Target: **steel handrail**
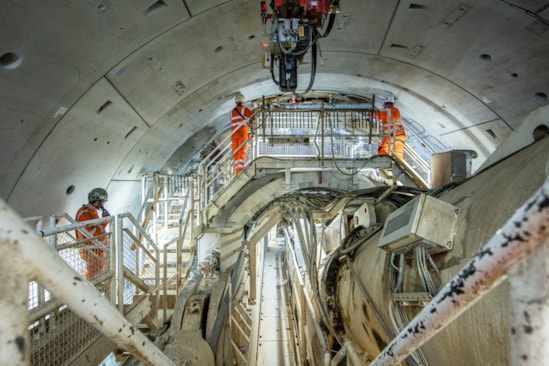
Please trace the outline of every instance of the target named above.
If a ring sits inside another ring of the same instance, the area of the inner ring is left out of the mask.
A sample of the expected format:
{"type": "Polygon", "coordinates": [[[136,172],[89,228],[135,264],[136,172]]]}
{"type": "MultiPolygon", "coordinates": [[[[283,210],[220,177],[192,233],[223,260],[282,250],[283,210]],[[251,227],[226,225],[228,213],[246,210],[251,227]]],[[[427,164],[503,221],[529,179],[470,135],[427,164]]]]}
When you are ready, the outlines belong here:
{"type": "MultiPolygon", "coordinates": [[[[52,293],[54,297],[64,303],[81,318],[107,336],[116,343],[129,350],[146,363],[152,365],[175,365],[172,361],[151,342],[143,332],[136,331],[136,327],[120,314],[111,302],[86,281],[44,242],[42,238],[29,229],[29,225],[23,221],[15,211],[0,198],[1,213],[0,230],[4,234],[1,239],[5,247],[17,243],[18,250],[13,250],[10,256],[3,259],[6,263],[14,263],[18,268],[13,271],[18,274],[19,280],[29,282],[31,278],[35,278],[38,283],[52,293]]],[[[26,301],[15,301],[7,304],[7,308],[3,315],[10,316],[19,315],[19,311],[23,310],[27,312],[26,316],[21,317],[24,321],[17,321],[17,325],[8,330],[9,334],[21,335],[17,343],[30,344],[27,330],[28,324],[28,313],[26,301]]],[[[14,342],[9,348],[3,347],[0,353],[0,363],[9,364],[17,359],[30,360],[28,353],[31,347],[21,347],[14,342]]],[[[22,293],[18,291],[15,295],[15,299],[19,299],[22,293]]],[[[1,296],[12,297],[2,292],[1,296]]]]}

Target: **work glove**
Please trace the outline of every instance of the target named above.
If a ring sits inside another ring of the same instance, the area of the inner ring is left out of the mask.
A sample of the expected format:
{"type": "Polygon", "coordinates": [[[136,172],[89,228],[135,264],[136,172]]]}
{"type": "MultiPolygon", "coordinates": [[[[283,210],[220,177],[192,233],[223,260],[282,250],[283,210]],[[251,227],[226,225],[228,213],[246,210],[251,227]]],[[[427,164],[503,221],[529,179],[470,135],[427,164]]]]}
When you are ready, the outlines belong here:
{"type": "Polygon", "coordinates": [[[111,215],[107,209],[103,207],[102,208],[102,217],[104,217],[111,216],[111,215]]]}

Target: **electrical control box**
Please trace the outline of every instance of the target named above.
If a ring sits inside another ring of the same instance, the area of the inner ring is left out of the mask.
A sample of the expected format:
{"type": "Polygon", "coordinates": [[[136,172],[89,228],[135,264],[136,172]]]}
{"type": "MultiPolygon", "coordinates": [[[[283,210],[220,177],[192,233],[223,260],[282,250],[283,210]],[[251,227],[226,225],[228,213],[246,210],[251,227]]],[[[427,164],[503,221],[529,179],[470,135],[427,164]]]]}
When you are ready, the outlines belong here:
{"type": "Polygon", "coordinates": [[[390,214],[387,218],[380,238],[378,246],[383,249],[391,253],[402,254],[408,251],[418,245],[423,245],[428,249],[431,254],[447,251],[452,249],[458,219],[460,210],[456,206],[431,196],[421,194],[390,214]]]}

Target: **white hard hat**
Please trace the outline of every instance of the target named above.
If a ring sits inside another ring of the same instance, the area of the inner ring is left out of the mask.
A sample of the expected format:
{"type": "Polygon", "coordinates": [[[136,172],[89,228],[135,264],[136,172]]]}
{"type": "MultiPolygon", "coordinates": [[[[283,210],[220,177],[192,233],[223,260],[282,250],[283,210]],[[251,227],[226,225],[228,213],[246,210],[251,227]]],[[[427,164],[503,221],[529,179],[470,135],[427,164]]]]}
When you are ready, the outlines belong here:
{"type": "Polygon", "coordinates": [[[242,93],[238,92],[235,96],[235,102],[238,103],[243,103],[244,101],[244,95],[242,93]]]}
{"type": "Polygon", "coordinates": [[[385,102],[383,103],[388,104],[394,104],[394,96],[391,94],[389,95],[385,98],[385,102]]]}

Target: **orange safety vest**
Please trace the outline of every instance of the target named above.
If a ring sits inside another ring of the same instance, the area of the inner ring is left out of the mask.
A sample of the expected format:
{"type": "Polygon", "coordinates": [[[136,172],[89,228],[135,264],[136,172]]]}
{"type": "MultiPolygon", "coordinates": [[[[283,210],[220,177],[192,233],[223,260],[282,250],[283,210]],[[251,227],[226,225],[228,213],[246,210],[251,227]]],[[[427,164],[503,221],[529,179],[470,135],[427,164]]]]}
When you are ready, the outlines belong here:
{"type": "Polygon", "coordinates": [[[231,112],[230,116],[231,126],[231,131],[234,133],[245,135],[247,139],[248,133],[248,128],[247,123],[244,123],[245,121],[247,122],[253,113],[250,109],[242,105],[237,105],[231,112]]]}
{"type": "MultiPolygon", "coordinates": [[[[105,260],[105,251],[100,248],[94,247],[94,243],[90,240],[84,242],[85,247],[80,249],[79,250],[79,254],[86,264],[86,279],[90,279],[104,272],[105,260]],[[85,248],[87,246],[91,246],[91,248],[85,248]]],[[[77,210],[76,221],[83,222],[99,218],[98,210],[92,204],[85,204],[77,210]]],[[[108,223],[86,226],[85,229],[99,241],[106,246],[108,245],[108,237],[105,229],[108,223]]],[[[76,230],[76,237],[79,239],[86,239],[85,235],[76,230]]]]}
{"type": "MultiPolygon", "coordinates": [[[[80,222],[92,220],[100,218],[98,210],[94,206],[90,204],[86,204],[78,209],[76,216],[76,221],[80,222]]],[[[100,224],[87,227],[85,228],[89,233],[95,237],[105,233],[106,232],[105,228],[109,224],[107,223],[100,224]]],[[[76,238],[81,239],[87,238],[77,230],[76,233],[76,238]]],[[[105,241],[105,239],[100,239],[101,241],[105,241]]]]}
{"type": "Polygon", "coordinates": [[[406,136],[404,128],[402,124],[400,112],[398,108],[393,105],[389,105],[384,109],[379,112],[379,118],[382,124],[383,136],[387,137],[406,136]],[[390,114],[390,124],[388,119],[390,114]]]}

